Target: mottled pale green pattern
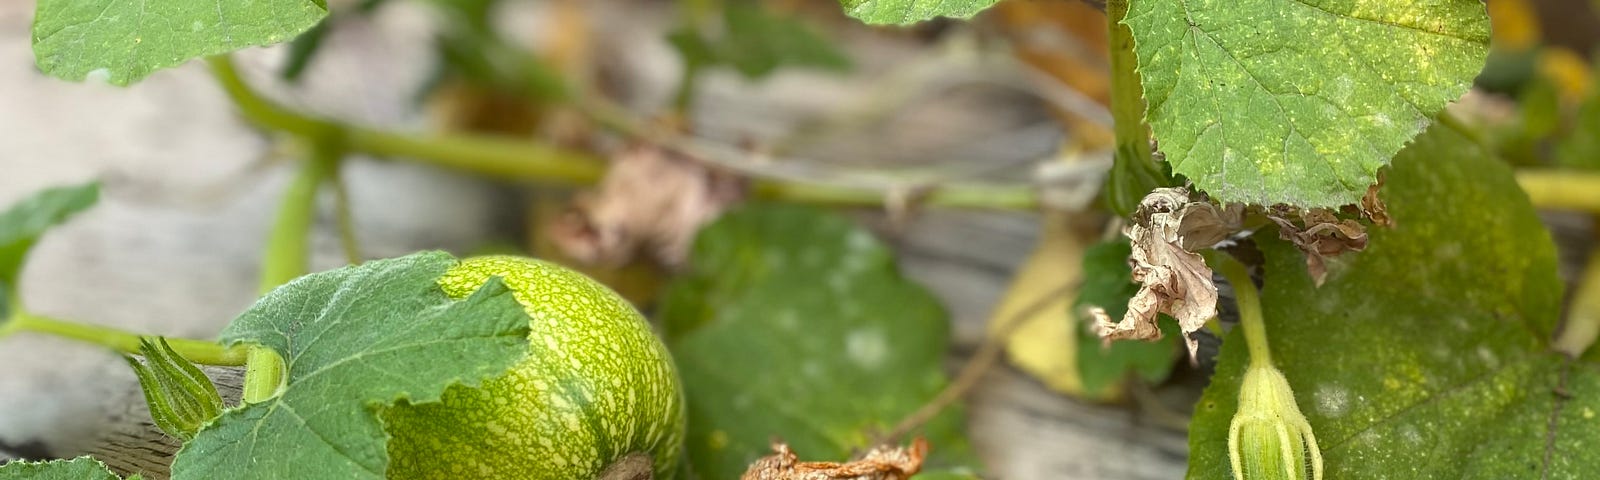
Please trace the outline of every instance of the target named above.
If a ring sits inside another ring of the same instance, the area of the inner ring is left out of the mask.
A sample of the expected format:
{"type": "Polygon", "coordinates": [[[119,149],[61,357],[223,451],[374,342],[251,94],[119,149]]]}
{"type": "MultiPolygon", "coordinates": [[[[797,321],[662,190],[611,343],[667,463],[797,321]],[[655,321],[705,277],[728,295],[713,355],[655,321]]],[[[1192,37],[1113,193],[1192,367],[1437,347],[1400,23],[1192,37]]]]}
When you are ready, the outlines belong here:
{"type": "MultiPolygon", "coordinates": [[[[941,366],[948,342],[948,321],[936,298],[898,273],[888,248],[846,218],[809,207],[764,205],[734,210],[701,231],[694,245],[690,272],[673,285],[661,316],[675,355],[679,360],[689,398],[691,420],[687,448],[694,471],[705,479],[737,479],[750,462],[770,453],[771,439],[781,438],[807,459],[842,461],[870,445],[871,439],[932,398],[947,382],[941,366]]],[[[960,432],[960,413],[951,409],[917,433],[927,437],[933,450],[929,471],[966,461],[967,448],[960,432]]]]}
{"type": "Polygon", "coordinates": [[[890,24],[905,25],[932,19],[938,17],[967,18],[995,4],[999,0],[838,0],[849,15],[869,24],[890,24]]]}
{"type": "MultiPolygon", "coordinates": [[[[120,478],[109,470],[104,464],[90,457],[80,457],[72,460],[57,460],[42,462],[12,461],[0,466],[0,480],[119,480],[120,478]]],[[[135,480],[140,477],[136,475],[127,480],[135,480]]]]}
{"type": "Polygon", "coordinates": [[[15,288],[15,282],[27,254],[37,239],[49,229],[95,204],[99,197],[98,182],[84,185],[50,188],[31,195],[0,213],[0,295],[9,288],[15,288]]]}
{"type": "MultiPolygon", "coordinates": [[[[1330,479],[1600,479],[1600,367],[1588,361],[1570,364],[1546,348],[1561,308],[1562,289],[1551,240],[1508,169],[1459,132],[1439,124],[1396,157],[1384,194],[1397,225],[1392,229],[1373,228],[1369,250],[1334,260],[1326,284],[1314,288],[1299,252],[1269,232],[1257,236],[1268,258],[1262,303],[1273,357],[1292,387],[1299,405],[1315,431],[1330,479]],[[1564,374],[1566,398],[1557,394],[1564,374]]],[[[1236,330],[1225,340],[1216,374],[1197,407],[1191,430],[1190,479],[1229,479],[1226,437],[1247,355],[1243,339],[1236,330]]]]}
{"type": "Polygon", "coordinates": [[[455,386],[447,391],[440,403],[395,407],[382,416],[395,436],[388,447],[393,461],[390,479],[502,479],[559,480],[592,478],[612,461],[634,451],[652,454],[656,479],[670,480],[676,472],[685,424],[683,395],[671,357],[640,314],[624,299],[597,282],[564,267],[528,258],[498,256],[467,259],[438,281],[450,296],[465,297],[494,276],[501,277],[524,307],[531,327],[528,357],[506,374],[475,389],[455,386]]]}
{"type": "Polygon", "coordinates": [[[1426,126],[1443,106],[1462,95],[1485,63],[1490,26],[1481,0],[1132,0],[1125,22],[1133,33],[1147,105],[1147,116],[1161,151],[1176,173],[1185,176],[1213,197],[1230,202],[1325,207],[1356,203],[1374,179],[1374,173],[1426,126]]]}
{"type": "Polygon", "coordinates": [[[479,383],[501,375],[523,358],[527,350],[528,318],[503,284],[495,280],[462,301],[450,298],[435,283],[456,261],[443,252],[425,252],[301,277],[267,294],[221,332],[223,343],[255,342],[279,353],[285,361],[286,388],[275,398],[229,410],[182,447],[172,466],[174,480],[384,479],[390,459],[385,449],[387,437],[375,409],[405,399],[415,402],[436,401],[451,385],[479,383]]]}
{"type": "Polygon", "coordinates": [[[93,71],[104,69],[110,84],[124,85],[138,81],[156,70],[175,66],[194,58],[290,40],[314,25],[327,15],[327,9],[314,0],[38,0],[33,27],[33,46],[37,64],[47,74],[69,80],[80,80],[93,71]]]}

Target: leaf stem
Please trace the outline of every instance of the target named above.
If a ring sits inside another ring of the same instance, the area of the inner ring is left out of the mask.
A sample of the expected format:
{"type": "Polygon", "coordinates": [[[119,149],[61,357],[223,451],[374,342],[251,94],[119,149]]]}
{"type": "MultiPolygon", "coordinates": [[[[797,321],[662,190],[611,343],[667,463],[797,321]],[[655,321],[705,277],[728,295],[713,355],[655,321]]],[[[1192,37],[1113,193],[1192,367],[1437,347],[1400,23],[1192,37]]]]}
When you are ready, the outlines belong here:
{"type": "Polygon", "coordinates": [[[1141,82],[1137,72],[1137,61],[1131,29],[1121,23],[1129,8],[1129,0],[1108,0],[1106,4],[1110,45],[1110,59],[1112,74],[1110,105],[1114,123],[1113,129],[1119,150],[1125,149],[1131,154],[1130,161],[1154,163],[1149,140],[1149,129],[1144,120],[1144,105],[1141,82]]]}
{"type": "Polygon", "coordinates": [[[1525,169],[1516,171],[1516,180],[1529,197],[1535,207],[1549,209],[1567,209],[1600,214],[1600,173],[1577,171],[1566,169],[1525,169]]]}
{"type": "Polygon", "coordinates": [[[1243,331],[1250,358],[1251,367],[1268,367],[1272,365],[1271,357],[1258,290],[1244,265],[1230,255],[1219,253],[1208,256],[1213,266],[1229,283],[1233,289],[1240,317],[1240,325],[1243,331]]]}
{"type": "MultiPolygon", "coordinates": [[[[337,133],[320,132],[311,139],[311,154],[285,191],[264,253],[259,290],[264,294],[308,272],[310,257],[310,235],[315,222],[318,192],[323,183],[336,180],[344,152],[343,139],[337,133]]],[[[264,346],[255,345],[249,347],[242,399],[248,403],[261,402],[274,396],[284,382],[283,360],[276,352],[264,346]]],[[[347,253],[354,252],[347,243],[347,253]]]]}
{"type": "MultiPolygon", "coordinates": [[[[466,134],[429,134],[398,132],[344,124],[330,120],[313,118],[281,107],[257,94],[244,82],[228,56],[219,56],[208,59],[213,71],[229,96],[239,107],[246,119],[260,128],[288,133],[313,141],[325,137],[341,138],[346,151],[464,171],[508,181],[537,181],[584,185],[596,183],[604,174],[606,165],[604,159],[590,153],[508,137],[466,134]]],[[[752,186],[756,197],[771,200],[838,206],[882,207],[890,201],[881,188],[831,185],[827,183],[786,179],[757,178],[752,186]]],[[[923,204],[955,208],[1029,210],[1037,208],[1037,193],[1031,185],[993,185],[974,183],[953,183],[935,186],[923,199],[923,204]]],[[[632,136],[646,138],[653,136],[620,112],[586,105],[580,100],[580,108],[593,116],[598,123],[632,136]]]]}
{"type": "Polygon", "coordinates": [[[1121,23],[1129,9],[1129,0],[1110,0],[1105,3],[1108,25],[1111,69],[1111,91],[1110,102],[1115,140],[1112,171],[1106,183],[1106,196],[1110,209],[1123,216],[1130,215],[1141,199],[1152,189],[1170,184],[1165,170],[1154,158],[1150,140],[1150,129],[1145,120],[1142,84],[1137,71],[1138,61],[1130,28],[1121,23]]]}
{"type": "Polygon", "coordinates": [[[313,149],[310,160],[303,165],[283,195],[265,250],[259,286],[263,294],[308,272],[310,254],[309,249],[309,238],[315,218],[317,193],[321,184],[331,178],[338,167],[339,153],[325,146],[316,145],[313,149]]]}
{"type": "Polygon", "coordinates": [[[1568,313],[1560,330],[1552,341],[1552,348],[1573,358],[1578,358],[1593,345],[1600,334],[1600,254],[1591,254],[1590,258],[1576,289],[1568,313]]]}
{"type": "MultiPolygon", "coordinates": [[[[42,333],[81,341],[106,347],[125,354],[139,354],[140,339],[147,336],[109,327],[79,323],[33,314],[19,310],[14,313],[9,323],[0,328],[0,336],[20,332],[42,333]]],[[[214,342],[199,340],[165,337],[173,349],[186,359],[194,363],[217,366],[237,366],[245,364],[247,353],[245,347],[226,347],[214,342]]]]}
{"type": "Polygon", "coordinates": [[[245,403],[259,403],[274,397],[285,383],[284,363],[282,357],[270,348],[258,345],[253,345],[248,348],[247,365],[242,387],[241,400],[245,403]]]}
{"type": "Polygon", "coordinates": [[[335,196],[335,211],[336,221],[342,248],[346,255],[347,264],[358,265],[365,261],[357,234],[348,187],[344,177],[342,168],[336,168],[333,178],[329,179],[335,196]]]}

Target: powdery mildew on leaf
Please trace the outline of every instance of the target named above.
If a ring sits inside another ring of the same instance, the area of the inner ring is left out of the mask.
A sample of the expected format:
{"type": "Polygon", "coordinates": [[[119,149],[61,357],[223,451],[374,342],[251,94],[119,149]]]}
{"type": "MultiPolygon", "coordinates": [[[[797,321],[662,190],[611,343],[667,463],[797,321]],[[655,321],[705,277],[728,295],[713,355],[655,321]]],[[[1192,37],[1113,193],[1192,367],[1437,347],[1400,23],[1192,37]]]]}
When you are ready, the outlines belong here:
{"type": "Polygon", "coordinates": [[[38,0],[33,27],[33,47],[38,67],[47,74],[67,80],[82,80],[92,72],[103,71],[108,82],[117,85],[126,85],[140,80],[156,70],[176,66],[194,58],[288,41],[321,21],[328,11],[314,0],[215,0],[210,2],[190,0],[38,0]]]}
{"type": "MultiPolygon", "coordinates": [[[[1514,180],[1510,168],[1460,132],[1438,124],[1396,157],[1384,195],[1396,226],[1370,230],[1370,248],[1330,268],[1326,284],[1314,286],[1298,248],[1269,234],[1255,237],[1267,259],[1261,301],[1274,364],[1283,372],[1321,447],[1328,479],[1390,478],[1561,479],[1600,479],[1600,358],[1571,359],[1550,349],[1551,334],[1560,318],[1562,288],[1551,238],[1514,180]]],[[[1225,338],[1212,382],[1199,402],[1190,426],[1190,479],[1229,480],[1226,437],[1248,355],[1241,335],[1237,331],[1225,338]]]]}
{"type": "MultiPolygon", "coordinates": [[[[738,478],[752,462],[771,453],[771,442],[776,436],[806,455],[840,460],[869,447],[870,438],[892,429],[895,423],[937,395],[947,381],[938,363],[948,343],[949,323],[935,296],[899,275],[890,249],[846,218],[808,207],[788,205],[748,205],[731,211],[699,233],[692,252],[689,273],[673,282],[660,315],[687,391],[690,423],[686,446],[693,469],[703,478],[738,478]]],[[[960,433],[958,412],[948,409],[917,431],[939,448],[930,468],[948,467],[968,450],[960,433]]]]}
{"type": "Polygon", "coordinates": [[[1125,21],[1133,34],[1151,127],[1173,169],[1217,200],[1267,206],[1281,203],[1302,207],[1334,207],[1359,202],[1378,169],[1426,126],[1445,104],[1464,94],[1484,64],[1489,37],[1488,18],[1481,0],[1134,0],[1125,21]]]}

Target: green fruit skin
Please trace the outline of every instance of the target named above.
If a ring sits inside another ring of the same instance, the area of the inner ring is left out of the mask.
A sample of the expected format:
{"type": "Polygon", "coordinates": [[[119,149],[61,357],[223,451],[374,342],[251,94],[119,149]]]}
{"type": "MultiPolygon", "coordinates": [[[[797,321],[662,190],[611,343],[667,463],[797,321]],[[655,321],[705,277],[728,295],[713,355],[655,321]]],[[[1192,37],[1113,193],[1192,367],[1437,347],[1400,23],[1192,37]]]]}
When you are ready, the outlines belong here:
{"type": "Polygon", "coordinates": [[[685,404],[681,383],[668,351],[639,312],[612,290],[572,270],[548,262],[509,256],[469,258],[447,272],[438,283],[451,297],[465,298],[494,276],[500,276],[530,317],[530,355],[505,374],[474,389],[456,385],[445,391],[441,402],[418,405],[400,404],[381,413],[391,438],[387,446],[390,457],[388,479],[474,479],[591,480],[611,462],[636,451],[652,456],[655,479],[672,479],[677,470],[685,427],[685,404]]]}

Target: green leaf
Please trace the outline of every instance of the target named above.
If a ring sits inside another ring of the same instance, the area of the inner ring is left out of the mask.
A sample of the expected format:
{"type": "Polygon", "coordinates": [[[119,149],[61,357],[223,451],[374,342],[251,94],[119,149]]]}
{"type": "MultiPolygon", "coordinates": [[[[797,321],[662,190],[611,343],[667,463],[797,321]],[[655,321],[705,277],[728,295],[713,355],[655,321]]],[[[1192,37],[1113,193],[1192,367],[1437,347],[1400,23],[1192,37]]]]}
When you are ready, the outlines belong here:
{"type": "Polygon", "coordinates": [[[715,41],[705,39],[691,29],[679,29],[668,35],[669,42],[683,55],[685,62],[693,66],[728,65],[750,80],[763,78],[782,66],[809,67],[830,71],[846,71],[852,67],[849,57],[835,44],[798,16],[777,14],[755,4],[731,3],[723,7],[725,34],[715,41]]]}
{"type": "MultiPolygon", "coordinates": [[[[292,83],[299,82],[306,70],[319,53],[326,37],[340,18],[347,14],[333,14],[324,20],[295,38],[291,43],[288,53],[288,57],[279,73],[280,78],[292,83]]],[[[387,0],[363,0],[354,8],[354,13],[363,16],[370,14],[387,2],[387,0]]],[[[321,6],[324,0],[317,0],[321,6]]]]}
{"type": "Polygon", "coordinates": [[[96,203],[99,196],[99,183],[92,182],[82,185],[51,188],[40,192],[14,205],[9,209],[0,213],[0,286],[8,290],[16,288],[16,281],[28,252],[40,236],[50,228],[63,222],[75,214],[84,210],[96,203]]]}
{"type": "Polygon", "coordinates": [[[388,462],[385,434],[374,410],[403,399],[416,403],[437,401],[448,385],[474,384],[503,373],[527,352],[528,317],[503,285],[495,279],[464,301],[452,301],[434,282],[455,262],[447,253],[427,252],[304,276],[269,293],[227,327],[220,336],[225,345],[251,341],[275,350],[285,361],[286,389],[270,400],[229,410],[180,450],[173,465],[174,479],[271,479],[308,478],[382,479],[388,462]]]}
{"type": "Polygon", "coordinates": [[[188,0],[38,0],[33,27],[33,49],[39,69],[50,75],[72,81],[82,80],[93,71],[104,70],[110,83],[123,86],[139,81],[154,71],[179,65],[191,59],[288,41],[315,25],[327,15],[327,8],[312,0],[255,0],[204,2],[188,0]]]}
{"type": "MultiPolygon", "coordinates": [[[[694,469],[703,478],[739,478],[749,463],[770,453],[770,441],[779,437],[807,459],[845,460],[934,396],[947,382],[940,367],[949,338],[946,314],[928,291],[900,277],[888,248],[844,218],[800,206],[753,206],[734,211],[701,231],[693,247],[691,268],[685,279],[674,284],[661,314],[688,393],[690,424],[687,447],[694,469]]],[[[950,411],[940,416],[919,433],[929,440],[934,460],[929,469],[964,460],[969,451],[960,432],[960,414],[950,411]]]]}
{"type": "Polygon", "coordinates": [[[304,33],[291,42],[288,53],[288,58],[279,73],[280,78],[289,82],[299,82],[314,58],[320,51],[324,39],[330,32],[333,22],[329,20],[320,23],[304,33]]]}
{"type": "Polygon", "coordinates": [[[998,2],[998,0],[840,0],[841,5],[849,15],[869,24],[887,24],[906,25],[932,19],[936,17],[968,18],[998,2]]]}
{"type": "MultiPolygon", "coordinates": [[[[1600,478],[1600,362],[1567,360],[1547,347],[1561,311],[1562,289],[1551,239],[1513,178],[1511,170],[1458,131],[1439,124],[1398,155],[1382,192],[1396,226],[1371,229],[1369,249],[1334,259],[1325,285],[1313,287],[1301,254],[1269,232],[1256,236],[1267,258],[1262,302],[1273,359],[1293,388],[1297,402],[1311,424],[1325,460],[1326,478],[1481,478],[1485,479],[1600,478]]],[[[1226,338],[1213,379],[1197,406],[1191,429],[1190,479],[1229,479],[1226,437],[1248,355],[1239,331],[1226,338]]]]}
{"type": "MultiPolygon", "coordinates": [[[[55,460],[44,462],[14,461],[0,465],[0,480],[120,480],[121,478],[109,470],[107,466],[95,459],[86,456],[68,460],[55,460]]],[[[127,480],[135,480],[139,477],[135,475],[127,480]]]]}
{"type": "MultiPolygon", "coordinates": [[[[1078,322],[1078,367],[1084,391],[1090,398],[1103,398],[1106,392],[1132,373],[1148,382],[1159,382],[1168,378],[1179,352],[1176,343],[1181,334],[1176,327],[1176,321],[1164,315],[1159,323],[1164,335],[1162,339],[1153,342],[1119,341],[1105,347],[1093,329],[1088,315],[1080,314],[1073,317],[1085,320],[1078,322]]],[[[1120,236],[1115,240],[1095,244],[1084,252],[1083,267],[1083,281],[1073,308],[1074,312],[1084,312],[1091,307],[1102,307],[1111,318],[1121,318],[1126,311],[1128,302],[1138,291],[1138,284],[1133,283],[1128,259],[1131,254],[1131,246],[1127,238],[1120,236]]]]}
{"type": "Polygon", "coordinates": [[[1147,105],[1147,118],[1173,172],[1186,177],[1217,200],[1265,205],[1284,203],[1304,207],[1332,207],[1357,203],[1382,167],[1448,103],[1465,93],[1485,62],[1490,26],[1482,0],[1141,0],[1132,2],[1124,23],[1131,28],[1147,105]]]}

